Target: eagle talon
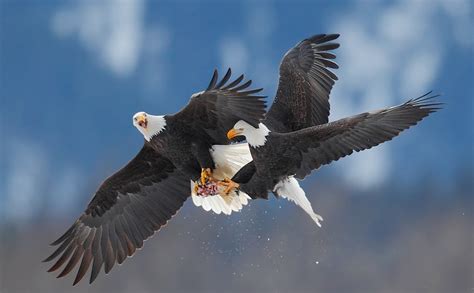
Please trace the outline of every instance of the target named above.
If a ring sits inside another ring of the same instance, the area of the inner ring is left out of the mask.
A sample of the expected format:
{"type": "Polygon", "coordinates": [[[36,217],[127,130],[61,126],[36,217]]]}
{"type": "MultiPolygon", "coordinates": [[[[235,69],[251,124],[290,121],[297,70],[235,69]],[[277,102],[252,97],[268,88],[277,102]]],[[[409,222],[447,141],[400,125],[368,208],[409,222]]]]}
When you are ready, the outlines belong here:
{"type": "Polygon", "coordinates": [[[218,181],[218,185],[224,186],[226,187],[223,192],[226,196],[227,195],[234,189],[238,188],[240,185],[237,183],[228,178],[225,178],[225,179],[219,182],[218,181]]]}
{"type": "Polygon", "coordinates": [[[210,168],[202,168],[200,181],[202,185],[205,185],[208,181],[212,179],[212,172],[210,168]]]}
{"type": "Polygon", "coordinates": [[[199,186],[200,188],[199,184],[195,183],[193,189],[193,193],[195,194],[199,194],[198,190],[199,192],[199,186]]]}

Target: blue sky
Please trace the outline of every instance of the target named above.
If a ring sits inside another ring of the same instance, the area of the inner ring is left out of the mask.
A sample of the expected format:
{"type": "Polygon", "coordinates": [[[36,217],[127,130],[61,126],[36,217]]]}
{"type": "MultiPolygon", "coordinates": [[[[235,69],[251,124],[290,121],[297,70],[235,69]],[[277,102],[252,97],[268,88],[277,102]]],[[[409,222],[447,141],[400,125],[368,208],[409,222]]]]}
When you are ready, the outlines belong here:
{"type": "Polygon", "coordinates": [[[310,181],[331,176],[361,192],[388,184],[414,185],[421,178],[429,178],[444,188],[451,188],[462,173],[472,177],[473,155],[473,39],[472,6],[469,1],[359,1],[346,3],[325,1],[268,1],[228,2],[158,1],[135,0],[114,2],[72,1],[3,1],[0,6],[0,84],[2,153],[0,168],[1,204],[12,208],[5,212],[7,219],[31,220],[42,213],[62,207],[65,214],[80,210],[100,182],[132,157],[140,147],[143,138],[131,124],[131,115],[140,110],[158,114],[174,112],[186,104],[191,94],[205,88],[214,68],[225,69],[230,66],[238,73],[244,73],[272,99],[276,90],[279,62],[285,51],[305,37],[318,33],[340,33],[341,48],[336,51],[340,68],[336,72],[339,77],[331,97],[331,119],[394,105],[432,90],[441,94],[447,108],[387,144],[340,161],[311,177],[310,181]]]}

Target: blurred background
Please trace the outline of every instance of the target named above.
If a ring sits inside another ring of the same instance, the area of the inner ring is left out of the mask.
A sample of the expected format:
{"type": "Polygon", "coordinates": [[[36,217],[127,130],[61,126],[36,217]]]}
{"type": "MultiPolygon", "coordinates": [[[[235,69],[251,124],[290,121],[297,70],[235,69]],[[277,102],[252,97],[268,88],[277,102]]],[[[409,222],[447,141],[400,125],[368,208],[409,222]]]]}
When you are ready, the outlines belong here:
{"type": "Polygon", "coordinates": [[[474,173],[473,7],[471,1],[254,1],[152,1],[148,0],[92,1],[26,1],[0,0],[0,151],[0,292],[472,292],[474,285],[473,181],[474,173]],[[46,272],[50,264],[40,263],[53,249],[47,245],[65,231],[83,210],[99,184],[136,154],[142,143],[142,135],[132,126],[131,116],[138,111],[160,114],[176,112],[187,103],[190,95],[207,87],[214,67],[222,70],[231,67],[236,74],[245,73],[272,100],[276,91],[279,62],[286,51],[302,39],[318,33],[340,33],[336,73],[339,77],[331,96],[331,120],[365,111],[393,105],[431,90],[441,94],[446,107],[390,142],[323,167],[302,183],[316,211],[325,218],[320,230],[301,209],[283,200],[254,201],[240,213],[231,216],[215,215],[194,206],[190,199],[170,223],[145,244],[145,248],[105,277],[103,273],[91,287],[85,281],[72,288],[73,275],[58,280],[46,272]]]}

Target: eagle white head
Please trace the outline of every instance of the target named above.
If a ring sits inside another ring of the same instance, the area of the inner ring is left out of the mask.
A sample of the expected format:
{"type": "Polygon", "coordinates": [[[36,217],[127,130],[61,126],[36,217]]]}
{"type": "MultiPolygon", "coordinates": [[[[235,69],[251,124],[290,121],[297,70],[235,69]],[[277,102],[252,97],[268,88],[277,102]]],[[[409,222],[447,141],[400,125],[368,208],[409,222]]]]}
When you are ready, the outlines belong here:
{"type": "Polygon", "coordinates": [[[263,123],[259,123],[258,128],[254,127],[248,123],[242,120],[241,120],[236,123],[232,129],[228,131],[227,135],[228,139],[231,139],[238,136],[245,136],[246,139],[250,146],[255,147],[263,146],[267,140],[266,138],[270,132],[270,131],[263,123]]]}
{"type": "Polygon", "coordinates": [[[166,121],[164,116],[157,116],[148,114],[145,112],[137,112],[133,117],[133,124],[143,135],[147,141],[151,141],[152,137],[158,134],[163,131],[166,126],[166,121]]]}

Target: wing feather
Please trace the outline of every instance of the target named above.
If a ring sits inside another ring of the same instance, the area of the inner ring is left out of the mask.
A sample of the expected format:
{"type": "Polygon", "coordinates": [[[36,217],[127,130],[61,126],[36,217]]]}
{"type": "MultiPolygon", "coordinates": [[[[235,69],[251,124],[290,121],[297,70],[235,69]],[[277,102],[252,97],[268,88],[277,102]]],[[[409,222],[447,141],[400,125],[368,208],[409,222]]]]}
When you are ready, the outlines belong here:
{"type": "Polygon", "coordinates": [[[193,95],[188,105],[179,112],[169,117],[169,119],[175,119],[180,122],[192,127],[198,135],[200,135],[208,141],[210,146],[216,144],[228,144],[230,143],[226,136],[228,130],[232,128],[238,120],[244,120],[256,127],[264,117],[265,113],[265,105],[264,96],[256,95],[263,89],[247,89],[253,84],[251,80],[241,83],[244,79],[244,75],[240,75],[237,79],[227,84],[231,77],[231,69],[228,69],[222,80],[218,81],[218,72],[215,70],[208,88],[204,91],[193,95]]]}
{"type": "Polygon", "coordinates": [[[132,256],[137,250],[143,246],[143,241],[147,239],[162,227],[180,208],[190,194],[189,185],[189,179],[176,170],[171,162],[157,153],[150,147],[146,143],[141,151],[129,164],[106,180],[98,190],[85,211],[79,218],[58,240],[54,241],[52,245],[59,246],[45,261],[57,260],[48,272],[55,271],[65,265],[58,278],[67,275],[79,264],[79,268],[73,283],[75,285],[82,279],[91,265],[90,284],[95,280],[103,265],[105,274],[110,272],[116,263],[122,264],[128,256],[132,256]]]}
{"type": "Polygon", "coordinates": [[[92,252],[90,247],[86,248],[80,264],[78,272],[73,283],[74,285],[76,284],[83,278],[87,271],[92,261],[92,252]]]}
{"type": "Polygon", "coordinates": [[[232,82],[230,83],[226,86],[222,87],[222,90],[228,90],[234,87],[238,84],[244,79],[244,75],[242,73],[239,77],[232,82]]]}
{"type": "Polygon", "coordinates": [[[355,151],[359,151],[371,148],[397,136],[403,131],[416,124],[431,113],[435,112],[441,107],[442,103],[432,102],[432,99],[438,97],[438,95],[430,95],[431,92],[418,98],[410,100],[400,105],[382,110],[364,113],[358,115],[322,125],[312,127],[291,133],[282,134],[289,145],[297,149],[302,154],[301,161],[295,163],[295,168],[292,172],[298,178],[303,178],[313,170],[351,154],[355,151]]]}
{"type": "Polygon", "coordinates": [[[329,51],[339,48],[339,44],[331,42],[340,36],[337,34],[319,34],[302,41],[288,51],[283,58],[280,67],[280,75],[278,89],[274,102],[267,114],[264,122],[272,131],[283,132],[289,132],[313,126],[327,123],[328,121],[330,107],[329,102],[329,95],[337,77],[330,69],[337,69],[338,65],[332,61],[336,56],[329,51]]]}

